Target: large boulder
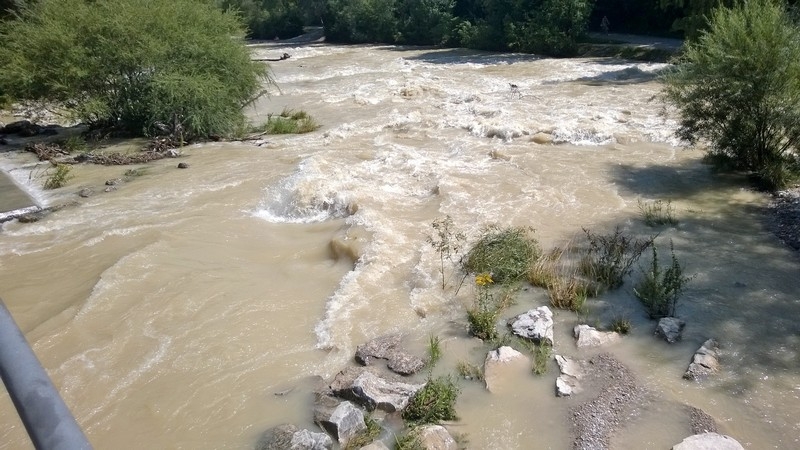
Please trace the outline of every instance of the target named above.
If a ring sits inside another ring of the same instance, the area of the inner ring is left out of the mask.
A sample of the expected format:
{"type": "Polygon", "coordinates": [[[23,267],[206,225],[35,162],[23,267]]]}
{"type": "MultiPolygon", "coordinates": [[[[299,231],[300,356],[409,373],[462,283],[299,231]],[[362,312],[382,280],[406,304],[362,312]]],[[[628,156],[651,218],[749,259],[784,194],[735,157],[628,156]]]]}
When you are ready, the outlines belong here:
{"type": "Polygon", "coordinates": [[[529,374],[531,369],[531,362],[529,357],[508,346],[503,346],[488,353],[485,361],[484,370],[484,377],[486,388],[491,392],[500,392],[507,386],[516,386],[515,378],[529,374]]]}
{"type": "Polygon", "coordinates": [[[556,355],[555,359],[558,365],[561,374],[556,380],[556,395],[559,397],[569,396],[573,394],[581,392],[580,378],[583,378],[584,372],[581,362],[570,359],[561,355],[556,355]]]}
{"type": "Polygon", "coordinates": [[[342,446],[346,446],[350,439],[354,436],[367,429],[364,417],[363,411],[355,406],[350,401],[343,401],[327,395],[317,395],[314,407],[314,421],[336,439],[342,446]]]}
{"type": "Polygon", "coordinates": [[[400,411],[406,407],[410,399],[425,384],[409,384],[382,378],[367,369],[348,368],[338,374],[331,383],[330,388],[334,395],[353,401],[369,410],[379,409],[390,413],[400,411]]]}
{"type": "Polygon", "coordinates": [[[596,329],[587,325],[577,325],[574,329],[574,335],[577,340],[576,344],[578,348],[589,347],[597,347],[616,342],[621,339],[621,334],[614,332],[609,332],[599,331],[596,329]]]}
{"type": "Polygon", "coordinates": [[[672,450],[744,450],[744,447],[732,437],[715,433],[705,433],[703,434],[693,435],[686,438],[680,443],[672,447],[672,450]]]}
{"type": "Polygon", "coordinates": [[[259,439],[255,447],[256,450],[330,450],[333,446],[333,441],[327,434],[314,432],[304,429],[300,429],[294,425],[288,424],[284,424],[265,431],[259,439]]]}
{"type": "Polygon", "coordinates": [[[356,361],[365,366],[371,365],[375,359],[383,359],[388,360],[388,368],[393,371],[402,375],[410,375],[422,369],[425,365],[424,361],[420,358],[409,354],[400,348],[401,335],[394,334],[394,335],[381,336],[357,347],[355,357],[356,361]]]}
{"type": "Polygon", "coordinates": [[[8,124],[0,130],[0,134],[16,134],[22,137],[31,137],[36,135],[40,133],[42,129],[41,125],[34,124],[27,120],[22,120],[14,122],[8,124]]]}
{"type": "Polygon", "coordinates": [[[513,318],[508,322],[512,330],[515,335],[541,343],[546,343],[553,346],[553,326],[554,324],[552,311],[546,306],[542,306],[537,308],[530,310],[513,318]]]}
{"type": "Polygon", "coordinates": [[[458,445],[455,440],[443,426],[437,425],[427,425],[418,428],[414,431],[422,448],[426,450],[458,450],[458,445]]]}
{"type": "Polygon", "coordinates": [[[683,376],[684,379],[697,381],[719,372],[720,366],[718,358],[718,353],[719,349],[717,341],[713,339],[708,339],[697,351],[694,355],[692,361],[683,376]]]}
{"type": "Polygon", "coordinates": [[[667,343],[675,343],[681,339],[681,333],[685,325],[684,321],[674,317],[665,317],[660,319],[657,326],[654,334],[659,337],[663,338],[667,343]]]}

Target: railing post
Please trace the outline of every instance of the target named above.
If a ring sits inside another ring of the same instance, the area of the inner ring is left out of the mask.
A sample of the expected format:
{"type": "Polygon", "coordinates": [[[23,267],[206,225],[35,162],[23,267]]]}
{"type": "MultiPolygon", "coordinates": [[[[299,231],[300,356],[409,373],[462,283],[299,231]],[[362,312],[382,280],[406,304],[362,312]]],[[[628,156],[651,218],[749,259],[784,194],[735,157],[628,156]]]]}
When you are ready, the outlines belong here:
{"type": "Polygon", "coordinates": [[[56,389],[3,302],[0,299],[0,376],[36,449],[43,450],[88,450],[93,449],[56,389]]]}

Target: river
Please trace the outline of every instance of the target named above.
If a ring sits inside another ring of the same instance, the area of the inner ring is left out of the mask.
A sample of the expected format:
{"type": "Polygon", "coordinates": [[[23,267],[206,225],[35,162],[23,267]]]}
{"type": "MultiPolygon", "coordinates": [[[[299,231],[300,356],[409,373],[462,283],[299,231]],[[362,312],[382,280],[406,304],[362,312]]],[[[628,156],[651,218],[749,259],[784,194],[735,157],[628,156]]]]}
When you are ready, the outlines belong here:
{"type": "MultiPolygon", "coordinates": [[[[767,231],[761,218],[768,197],[748,189],[741,178],[715,175],[702,161],[702,151],[677,147],[674,113],[659,103],[657,74],[666,65],[604,59],[547,59],[528,55],[386,46],[348,46],[288,42],[253,46],[256,56],[276,57],[286,51],[292,58],[272,65],[279,89],[247,111],[256,122],[286,108],[307,110],[322,126],[317,132],[295,136],[270,136],[261,148],[250,143],[207,143],[183,148],[190,169],[178,171],[175,159],[152,162],[145,173],[104,194],[104,180],[123,177],[124,167],[78,166],[68,187],[42,192],[32,155],[2,154],[2,167],[42,205],[80,199],[81,206],[63,209],[34,224],[5,223],[0,234],[0,293],[96,449],[251,449],[262,430],[286,421],[313,428],[309,411],[311,376],[329,378],[352,361],[356,345],[388,332],[405,332],[407,347],[422,356],[429,335],[441,336],[445,355],[435,372],[453,373],[458,360],[481,364],[488,349],[467,335],[465,307],[472,301],[471,288],[441,290],[437,255],[426,241],[433,221],[448,214],[472,241],[490,224],[531,226],[545,250],[581,234],[582,227],[605,232],[617,225],[638,236],[661,231],[657,243],[666,251],[670,239],[692,279],[677,312],[688,323],[681,342],[670,346],[652,336],[654,326],[631,293],[635,277],[614,293],[590,301],[588,316],[557,311],[556,352],[583,358],[592,353],[576,349],[569,330],[581,320],[603,326],[615,315],[629,315],[634,331],[620,343],[606,349],[627,365],[658,400],[646,403],[614,438],[614,449],[668,448],[690,433],[680,405],[698,406],[716,419],[721,430],[753,449],[800,447],[800,324],[800,260],[767,231]],[[723,372],[699,385],[680,379],[695,350],[710,336],[721,341],[723,372]],[[680,222],[676,227],[653,230],[641,224],[638,200],[671,199],[680,222]],[[552,145],[532,142],[540,130],[555,139],[552,145]],[[99,192],[84,200],[75,195],[84,186],[99,192]]],[[[588,397],[556,398],[553,393],[557,369],[552,361],[547,375],[526,379],[513,394],[490,394],[477,382],[464,380],[452,431],[467,434],[470,449],[569,449],[568,408],[588,397]]],[[[6,393],[0,394],[0,449],[32,448],[6,393]]],[[[544,291],[534,288],[521,291],[509,315],[548,303],[544,291]]]]}

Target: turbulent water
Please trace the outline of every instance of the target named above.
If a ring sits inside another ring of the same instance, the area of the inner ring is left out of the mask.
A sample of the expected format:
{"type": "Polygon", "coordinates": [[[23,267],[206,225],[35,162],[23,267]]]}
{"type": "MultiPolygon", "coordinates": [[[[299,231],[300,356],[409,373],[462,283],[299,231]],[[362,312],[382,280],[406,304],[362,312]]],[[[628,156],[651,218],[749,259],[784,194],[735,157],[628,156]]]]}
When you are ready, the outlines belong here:
{"type": "MultiPolygon", "coordinates": [[[[591,302],[588,316],[557,313],[556,352],[581,358],[590,355],[575,348],[569,329],[581,320],[602,326],[618,315],[631,317],[633,334],[608,350],[632,369],[654,399],[639,408],[613,440],[614,449],[668,448],[690,434],[682,404],[700,407],[716,419],[721,430],[753,449],[800,447],[797,407],[800,396],[800,261],[761,225],[765,197],[744,188],[743,180],[712,175],[697,151],[676,147],[674,115],[659,103],[657,75],[664,65],[604,59],[547,59],[526,55],[397,47],[273,43],[253,48],[260,57],[292,56],[272,66],[278,89],[248,112],[256,122],[287,108],[307,110],[323,127],[302,136],[270,137],[262,147],[246,143],[212,143],[184,148],[189,170],[176,170],[174,159],[153,162],[145,173],[104,194],[104,180],[123,177],[124,168],[79,166],[69,186],[43,193],[31,155],[2,154],[2,167],[43,204],[74,200],[80,187],[92,187],[99,193],[33,224],[5,223],[0,234],[0,293],[96,448],[251,448],[263,430],[284,422],[312,427],[309,407],[312,376],[330,377],[351,362],[355,345],[387,332],[405,332],[407,345],[420,356],[430,334],[442,337],[445,356],[436,373],[453,373],[458,360],[481,364],[487,348],[467,337],[465,308],[472,300],[472,288],[442,290],[437,256],[427,241],[433,220],[449,215],[471,240],[490,224],[531,226],[544,248],[564,243],[586,228],[605,232],[618,225],[635,234],[651,234],[638,217],[638,200],[672,199],[680,224],[662,230],[657,242],[667,252],[669,241],[693,278],[677,314],[688,321],[683,342],[670,346],[652,337],[653,326],[632,294],[632,279],[621,290],[591,302]],[[680,379],[694,351],[710,336],[721,341],[723,374],[699,385],[680,379]],[[536,144],[533,136],[542,131],[553,137],[553,144],[536,144]]],[[[558,399],[554,395],[555,366],[547,375],[525,379],[515,393],[488,394],[479,383],[464,381],[457,409],[461,419],[448,427],[467,436],[470,449],[568,448],[571,444],[568,408],[589,397],[558,399]]],[[[0,449],[32,447],[6,393],[0,400],[0,449]]],[[[544,292],[532,288],[521,291],[509,315],[548,302],[544,292]]]]}

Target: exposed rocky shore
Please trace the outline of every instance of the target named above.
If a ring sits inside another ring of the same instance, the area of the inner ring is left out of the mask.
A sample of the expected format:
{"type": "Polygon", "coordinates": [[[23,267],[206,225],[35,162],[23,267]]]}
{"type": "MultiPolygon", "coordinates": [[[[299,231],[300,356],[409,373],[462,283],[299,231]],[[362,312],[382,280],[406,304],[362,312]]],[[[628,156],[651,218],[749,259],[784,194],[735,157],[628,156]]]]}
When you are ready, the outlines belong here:
{"type": "Polygon", "coordinates": [[[767,218],[767,225],[771,231],[787,245],[795,250],[800,250],[800,186],[777,192],[770,203],[767,218]]]}

